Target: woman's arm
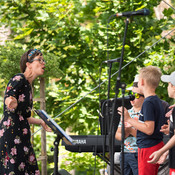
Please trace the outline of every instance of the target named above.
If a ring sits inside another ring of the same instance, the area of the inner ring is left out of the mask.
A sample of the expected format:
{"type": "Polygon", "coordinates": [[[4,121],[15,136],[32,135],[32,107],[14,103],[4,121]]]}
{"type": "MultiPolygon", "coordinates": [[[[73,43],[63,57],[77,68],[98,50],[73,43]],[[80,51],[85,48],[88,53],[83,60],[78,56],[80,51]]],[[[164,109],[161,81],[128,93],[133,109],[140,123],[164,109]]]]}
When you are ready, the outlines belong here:
{"type": "Polygon", "coordinates": [[[31,117],[27,118],[27,119],[29,123],[30,124],[34,124],[41,125],[46,131],[51,132],[52,131],[51,128],[49,128],[47,124],[41,119],[37,119],[32,117],[31,117]]]}
{"type": "MultiPolygon", "coordinates": [[[[115,138],[120,141],[122,140],[122,134],[121,129],[123,128],[119,127],[118,126],[117,132],[116,130],[115,138]]],[[[127,138],[130,134],[130,128],[125,128],[125,138],[127,138]]]]}

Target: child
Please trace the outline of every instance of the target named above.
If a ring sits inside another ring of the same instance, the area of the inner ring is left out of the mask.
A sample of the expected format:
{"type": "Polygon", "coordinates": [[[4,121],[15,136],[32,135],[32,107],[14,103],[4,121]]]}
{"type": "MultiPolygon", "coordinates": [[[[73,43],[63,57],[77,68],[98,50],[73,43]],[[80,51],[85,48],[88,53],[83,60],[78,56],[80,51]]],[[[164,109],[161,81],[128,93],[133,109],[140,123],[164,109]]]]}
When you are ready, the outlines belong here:
{"type": "MultiPolygon", "coordinates": [[[[125,124],[125,131],[124,150],[124,175],[138,175],[138,147],[136,143],[136,129],[126,123],[125,124]]],[[[144,99],[144,95],[140,93],[140,89],[138,87],[138,73],[135,77],[133,85],[133,87],[131,87],[132,91],[135,96],[135,99],[131,101],[130,102],[132,106],[132,108],[128,110],[130,116],[136,120],[140,119],[139,118],[140,113],[141,109],[144,99]]],[[[115,136],[117,140],[121,140],[122,138],[122,125],[120,121],[120,123],[115,136]]],[[[122,167],[121,165],[122,161],[122,157],[120,154],[120,166],[122,167]]]]}
{"type": "MultiPolygon", "coordinates": [[[[163,142],[163,133],[160,132],[161,127],[164,123],[164,111],[161,100],[156,95],[155,91],[158,86],[160,81],[161,73],[160,69],[157,67],[151,66],[150,66],[142,68],[139,72],[139,79],[138,86],[140,90],[140,93],[144,95],[145,99],[143,105],[142,104],[141,114],[138,121],[130,117],[129,113],[125,108],[124,111],[125,122],[127,122],[137,129],[137,134],[138,156],[138,163],[139,175],[157,175],[159,166],[159,164],[150,164],[148,163],[149,157],[153,152],[158,150],[163,147],[164,143],[163,142]]],[[[122,115],[122,107],[118,108],[120,114],[122,115]]]]}
{"type": "MultiPolygon", "coordinates": [[[[174,107],[172,112],[172,116],[170,118],[170,135],[171,139],[168,141],[166,145],[159,150],[155,152],[150,155],[150,159],[151,158],[153,159],[147,162],[151,163],[162,163],[165,159],[168,154],[168,149],[169,151],[169,166],[170,170],[169,173],[170,175],[174,175],[175,173],[175,131],[174,133],[175,127],[175,107],[174,107]],[[159,159],[161,156],[161,160],[159,159]]],[[[172,75],[163,75],[161,78],[162,81],[164,82],[168,82],[168,94],[170,98],[174,98],[175,100],[175,71],[170,74],[172,75]]]]}

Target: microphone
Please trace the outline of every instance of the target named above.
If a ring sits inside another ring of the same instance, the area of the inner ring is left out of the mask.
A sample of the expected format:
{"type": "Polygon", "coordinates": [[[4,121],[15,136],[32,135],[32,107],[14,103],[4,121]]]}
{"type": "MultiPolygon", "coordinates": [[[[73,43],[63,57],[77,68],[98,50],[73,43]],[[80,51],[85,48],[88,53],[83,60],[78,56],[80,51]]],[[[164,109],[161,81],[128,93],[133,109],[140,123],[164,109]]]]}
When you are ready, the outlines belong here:
{"type": "Polygon", "coordinates": [[[103,63],[107,63],[120,62],[120,58],[115,58],[117,59],[114,59],[103,61],[103,63]]]}
{"type": "MultiPolygon", "coordinates": [[[[135,96],[133,95],[127,95],[129,96],[125,96],[124,99],[125,100],[133,101],[135,98],[135,96]]],[[[120,100],[122,100],[122,98],[117,98],[120,100]]]]}
{"type": "Polygon", "coordinates": [[[133,11],[125,12],[121,13],[117,13],[116,15],[113,16],[122,17],[127,17],[141,15],[145,16],[150,14],[150,11],[147,9],[141,9],[143,10],[133,11]]]}

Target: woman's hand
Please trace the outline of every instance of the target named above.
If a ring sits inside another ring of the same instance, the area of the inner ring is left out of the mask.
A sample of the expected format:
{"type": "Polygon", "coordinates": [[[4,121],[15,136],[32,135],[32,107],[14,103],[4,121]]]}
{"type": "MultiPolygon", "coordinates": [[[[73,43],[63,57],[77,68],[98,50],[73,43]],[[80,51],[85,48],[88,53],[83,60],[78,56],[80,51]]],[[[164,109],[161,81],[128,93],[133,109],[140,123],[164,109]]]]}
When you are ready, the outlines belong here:
{"type": "Polygon", "coordinates": [[[52,130],[49,126],[48,128],[48,125],[42,120],[40,124],[41,124],[41,125],[46,131],[51,132],[52,132],[52,130]]]}
{"type": "Polygon", "coordinates": [[[15,97],[9,96],[11,97],[7,97],[5,101],[5,104],[7,105],[7,109],[8,108],[11,110],[15,110],[16,109],[18,105],[17,100],[15,97]]]}

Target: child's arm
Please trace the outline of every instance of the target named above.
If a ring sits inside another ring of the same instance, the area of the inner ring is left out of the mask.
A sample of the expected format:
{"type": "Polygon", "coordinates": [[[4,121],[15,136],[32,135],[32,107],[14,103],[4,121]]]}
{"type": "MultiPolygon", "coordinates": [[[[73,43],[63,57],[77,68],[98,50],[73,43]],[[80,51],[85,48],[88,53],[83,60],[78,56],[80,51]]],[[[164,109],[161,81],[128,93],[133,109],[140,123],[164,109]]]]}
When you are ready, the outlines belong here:
{"type": "Polygon", "coordinates": [[[156,163],[159,159],[163,153],[164,153],[170,149],[174,146],[175,146],[175,134],[167,143],[166,145],[165,145],[159,150],[151,154],[149,158],[153,158],[149,161],[147,162],[149,163],[156,163]]]}
{"type": "MultiPolygon", "coordinates": [[[[134,128],[148,135],[152,135],[154,131],[154,127],[155,123],[154,121],[147,121],[143,122],[143,123],[136,120],[130,117],[130,116],[126,108],[124,108],[124,114],[125,122],[127,122],[131,124],[134,128]]],[[[118,112],[121,116],[122,114],[122,107],[119,107],[118,110],[118,112]]]]}
{"type": "MultiPolygon", "coordinates": [[[[121,141],[122,139],[122,128],[120,127],[119,126],[116,132],[115,137],[116,139],[121,141]]],[[[127,138],[130,134],[129,128],[125,128],[125,138],[127,138]]]]}

